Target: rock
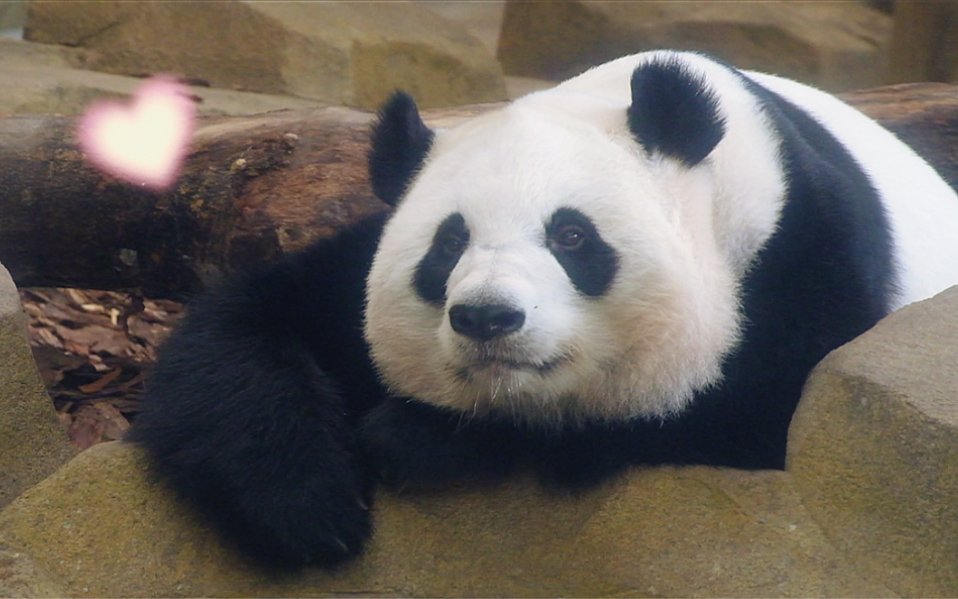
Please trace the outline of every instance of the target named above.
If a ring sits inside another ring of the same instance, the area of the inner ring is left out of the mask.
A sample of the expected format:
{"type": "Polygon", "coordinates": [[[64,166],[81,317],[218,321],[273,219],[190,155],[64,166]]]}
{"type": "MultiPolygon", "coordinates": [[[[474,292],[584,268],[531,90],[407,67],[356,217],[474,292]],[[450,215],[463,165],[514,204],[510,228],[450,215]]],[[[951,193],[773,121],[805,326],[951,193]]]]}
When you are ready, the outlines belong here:
{"type": "Polygon", "coordinates": [[[0,507],[6,506],[25,490],[45,478],[75,454],[57,420],[53,405],[42,384],[27,339],[25,320],[16,288],[6,269],[0,264],[0,507]]]}
{"type": "MultiPolygon", "coordinates": [[[[465,2],[461,0],[411,0],[449,20],[460,24],[482,42],[490,56],[495,55],[501,26],[505,0],[488,0],[465,2]]],[[[514,99],[530,93],[554,86],[555,82],[532,78],[507,76],[505,80],[507,98],[514,99]]]]}
{"type": "Polygon", "coordinates": [[[895,8],[893,32],[890,47],[888,82],[892,83],[929,81],[946,82],[958,81],[958,4],[951,2],[898,2],[895,8]]]}
{"type": "Polygon", "coordinates": [[[839,551],[862,564],[871,580],[883,583],[903,596],[958,596],[958,342],[958,286],[931,299],[911,305],[892,314],[867,333],[829,355],[812,373],[790,429],[788,465],[807,507],[839,551]]]}
{"type": "MultiPolygon", "coordinates": [[[[125,101],[145,79],[85,70],[87,52],[82,49],[17,40],[0,37],[0,118],[15,114],[47,114],[78,115],[96,99],[105,98],[125,101]],[[21,85],[22,81],[29,81],[29,85],[21,85]]],[[[191,93],[200,100],[197,107],[200,115],[234,116],[255,114],[286,109],[313,108],[326,105],[322,102],[284,95],[266,94],[200,86],[191,86],[191,93]]],[[[506,81],[508,97],[512,98],[554,85],[550,82],[518,77],[508,77],[506,81]]]]}
{"type": "Polygon", "coordinates": [[[112,442],[90,448],[0,513],[0,546],[21,556],[36,576],[23,582],[57,580],[59,594],[70,596],[302,596],[312,595],[483,596],[703,596],[726,595],[773,596],[890,596],[889,589],[861,577],[849,563],[826,543],[820,530],[807,515],[788,475],[781,472],[747,472],[702,468],[641,469],[579,497],[557,495],[522,477],[484,488],[455,488],[436,493],[399,495],[380,492],[375,507],[376,534],[364,557],[330,573],[314,568],[299,575],[271,576],[258,570],[218,543],[217,538],[161,485],[150,480],[142,452],[126,443],[112,442]]]}
{"type": "Polygon", "coordinates": [[[630,2],[579,0],[544,2],[507,0],[497,54],[506,74],[557,80],[622,55],[656,48],[676,48],[708,52],[741,68],[772,72],[835,91],[875,86],[884,82],[885,53],[891,31],[891,18],[859,2],[630,2]]]}
{"type": "Polygon", "coordinates": [[[341,105],[377,108],[396,87],[408,90],[426,107],[501,100],[506,96],[501,69],[480,41],[459,26],[420,6],[409,3],[377,3],[372,10],[369,4],[338,2],[242,2],[232,1],[193,3],[167,2],[127,2],[115,0],[62,3],[31,2],[24,34],[26,40],[76,46],[89,50],[88,69],[119,74],[167,72],[206,81],[214,87],[287,95],[341,105]]]}
{"type": "Polygon", "coordinates": [[[505,0],[484,0],[480,2],[464,2],[460,0],[420,0],[416,3],[442,16],[446,19],[460,24],[464,27],[485,46],[490,55],[494,55],[497,47],[505,0]]]}
{"type": "MultiPolygon", "coordinates": [[[[5,82],[0,88],[0,117],[15,114],[49,114],[78,115],[95,100],[104,98],[127,101],[135,88],[143,83],[143,78],[128,77],[85,70],[87,52],[81,49],[0,38],[0,82],[5,82]],[[30,85],[21,85],[22,81],[29,81],[30,85]]],[[[283,109],[307,108],[321,106],[319,102],[284,96],[194,86],[190,89],[199,102],[197,107],[200,115],[245,115],[283,109]]]]}
{"type": "Polygon", "coordinates": [[[7,35],[20,30],[24,23],[26,16],[26,0],[6,0],[0,3],[0,35],[7,35]]]}
{"type": "Polygon", "coordinates": [[[82,68],[87,53],[82,49],[56,45],[32,43],[10,38],[0,37],[0,63],[7,64],[14,64],[21,63],[36,67],[82,68]]]}
{"type": "Polygon", "coordinates": [[[11,550],[0,544],[0,597],[62,597],[66,596],[60,585],[38,573],[32,559],[24,553],[11,550]]]}

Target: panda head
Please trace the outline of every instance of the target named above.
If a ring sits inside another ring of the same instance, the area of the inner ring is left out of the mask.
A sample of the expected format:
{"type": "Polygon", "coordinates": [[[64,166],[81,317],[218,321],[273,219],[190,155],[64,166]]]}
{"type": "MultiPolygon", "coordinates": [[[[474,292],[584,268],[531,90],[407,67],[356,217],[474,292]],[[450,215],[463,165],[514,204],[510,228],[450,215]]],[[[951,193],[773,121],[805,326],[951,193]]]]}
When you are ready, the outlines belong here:
{"type": "Polygon", "coordinates": [[[547,427],[582,420],[664,416],[681,410],[695,392],[719,381],[722,358],[735,346],[739,331],[736,279],[742,270],[740,241],[730,243],[717,222],[729,221],[715,202],[727,182],[717,175],[712,154],[726,136],[726,119],[720,102],[703,75],[681,61],[670,58],[641,65],[621,83],[624,94],[585,93],[569,85],[533,95],[448,130],[432,131],[422,122],[412,99],[398,92],[383,109],[374,132],[369,171],[376,195],[397,207],[384,232],[368,279],[365,334],[376,367],[392,393],[475,415],[498,414],[547,427]]]}

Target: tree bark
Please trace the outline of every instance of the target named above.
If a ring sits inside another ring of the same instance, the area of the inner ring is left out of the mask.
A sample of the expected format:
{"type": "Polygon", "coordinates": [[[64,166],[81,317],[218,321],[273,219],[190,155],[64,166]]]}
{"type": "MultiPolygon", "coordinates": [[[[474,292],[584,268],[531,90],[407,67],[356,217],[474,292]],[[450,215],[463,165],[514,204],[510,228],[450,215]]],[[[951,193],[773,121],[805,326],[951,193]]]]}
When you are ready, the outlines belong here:
{"type": "Polygon", "coordinates": [[[907,83],[839,94],[841,98],[889,129],[930,163],[953,188],[958,190],[958,86],[944,83],[907,83]]]}
{"type": "MultiPolygon", "coordinates": [[[[18,286],[53,286],[130,290],[152,297],[186,298],[225,272],[273,259],[304,246],[386,206],[371,195],[366,173],[367,136],[374,115],[345,107],[277,112],[245,117],[210,117],[201,120],[192,143],[185,169],[175,188],[162,194],[121,182],[92,169],[76,146],[74,117],[18,115],[0,120],[0,262],[8,268],[18,286]]],[[[908,84],[845,94],[844,98],[887,126],[929,160],[955,188],[958,184],[958,87],[944,84],[908,84]]],[[[446,127],[502,104],[425,111],[424,117],[431,126],[446,127]]]]}

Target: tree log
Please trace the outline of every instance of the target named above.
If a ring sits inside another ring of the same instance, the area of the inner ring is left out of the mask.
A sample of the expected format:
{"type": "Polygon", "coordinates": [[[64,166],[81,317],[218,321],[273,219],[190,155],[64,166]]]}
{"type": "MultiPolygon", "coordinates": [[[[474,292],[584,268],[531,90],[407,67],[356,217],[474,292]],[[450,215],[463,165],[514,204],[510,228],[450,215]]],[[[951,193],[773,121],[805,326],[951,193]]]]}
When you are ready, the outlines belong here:
{"type": "MultiPolygon", "coordinates": [[[[76,119],[69,117],[21,115],[0,119],[0,262],[8,268],[18,286],[54,286],[130,290],[151,297],[187,298],[223,273],[271,259],[304,246],[386,206],[372,196],[366,174],[367,136],[374,115],[344,107],[268,113],[244,117],[209,117],[200,120],[182,176],[173,190],[161,194],[119,181],[92,169],[76,146],[76,119]]],[[[944,84],[908,84],[845,94],[844,98],[887,126],[937,167],[952,186],[958,186],[958,87],[944,84]]],[[[423,118],[433,127],[448,126],[501,104],[426,111],[423,118]]]]}
{"type": "MultiPolygon", "coordinates": [[[[341,107],[278,112],[246,117],[214,117],[201,119],[182,174],[175,188],[162,194],[120,181],[91,168],[76,145],[76,119],[68,117],[21,115],[0,120],[0,259],[19,286],[54,286],[132,290],[148,296],[182,298],[195,292],[224,272],[261,262],[299,248],[385,206],[371,195],[366,174],[367,137],[373,114],[341,107]]],[[[486,107],[436,111],[432,120],[451,123],[486,107]]]]}
{"type": "Polygon", "coordinates": [[[958,86],[944,83],[909,83],[838,94],[842,99],[876,120],[895,134],[929,162],[954,189],[958,190],[958,86]]]}

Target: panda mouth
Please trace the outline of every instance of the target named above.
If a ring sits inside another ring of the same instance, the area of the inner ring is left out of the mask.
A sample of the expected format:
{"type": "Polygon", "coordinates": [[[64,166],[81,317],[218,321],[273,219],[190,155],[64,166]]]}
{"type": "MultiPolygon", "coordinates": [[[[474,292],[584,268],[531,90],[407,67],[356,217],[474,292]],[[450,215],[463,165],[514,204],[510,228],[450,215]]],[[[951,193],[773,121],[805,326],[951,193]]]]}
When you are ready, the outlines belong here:
{"type": "Polygon", "coordinates": [[[541,362],[536,362],[525,360],[519,360],[502,357],[483,357],[472,360],[467,364],[456,369],[457,377],[464,380],[470,379],[473,374],[483,371],[508,371],[529,372],[541,375],[548,375],[570,360],[571,356],[561,355],[552,359],[541,362]]]}

